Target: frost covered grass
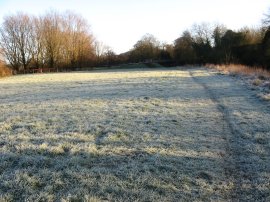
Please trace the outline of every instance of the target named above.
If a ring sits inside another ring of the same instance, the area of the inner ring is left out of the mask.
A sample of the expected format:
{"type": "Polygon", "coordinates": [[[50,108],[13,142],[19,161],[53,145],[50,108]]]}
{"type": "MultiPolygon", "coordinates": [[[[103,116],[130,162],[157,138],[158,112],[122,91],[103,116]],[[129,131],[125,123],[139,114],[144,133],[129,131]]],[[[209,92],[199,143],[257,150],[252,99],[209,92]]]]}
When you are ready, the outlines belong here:
{"type": "Polygon", "coordinates": [[[256,89],[259,91],[258,96],[265,100],[270,100],[270,73],[268,70],[264,69],[261,67],[250,67],[243,65],[234,64],[226,65],[216,65],[208,64],[207,67],[218,70],[219,71],[233,76],[237,76],[241,77],[244,82],[248,85],[252,85],[252,87],[250,88],[256,89]]]}
{"type": "MultiPolygon", "coordinates": [[[[234,160],[229,151],[227,134],[231,133],[224,120],[224,114],[217,108],[217,104],[199,83],[194,82],[194,77],[190,72],[177,69],[135,70],[123,70],[70,73],[23,75],[0,79],[0,201],[13,201],[17,200],[38,201],[173,201],[229,201],[238,186],[232,175],[228,178],[229,166],[234,160]]],[[[258,147],[256,157],[262,158],[263,166],[269,162],[269,134],[257,132],[254,144],[258,147]]],[[[265,194],[270,173],[262,169],[260,173],[261,179],[267,180],[257,184],[265,194]]],[[[208,79],[212,76],[201,70],[194,70],[195,76],[201,79],[208,79]]],[[[217,87],[229,88],[226,80],[217,87]]]]}

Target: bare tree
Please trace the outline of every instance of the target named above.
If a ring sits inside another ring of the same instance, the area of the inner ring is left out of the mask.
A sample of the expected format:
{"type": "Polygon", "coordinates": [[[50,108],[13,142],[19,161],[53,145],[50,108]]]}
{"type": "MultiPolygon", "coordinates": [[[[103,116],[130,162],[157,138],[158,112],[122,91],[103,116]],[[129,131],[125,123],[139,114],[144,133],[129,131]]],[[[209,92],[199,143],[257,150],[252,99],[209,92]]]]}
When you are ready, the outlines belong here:
{"type": "Polygon", "coordinates": [[[57,66],[57,65],[61,59],[60,56],[61,40],[64,40],[61,36],[60,25],[60,15],[55,11],[49,11],[42,19],[42,26],[41,24],[42,30],[42,35],[44,42],[45,53],[47,62],[49,66],[53,68],[57,66]]]}
{"type": "Polygon", "coordinates": [[[8,23],[6,21],[0,29],[0,36],[1,38],[0,43],[3,54],[6,58],[10,64],[14,69],[18,71],[20,66],[19,57],[19,50],[15,42],[13,37],[14,33],[15,30],[12,29],[13,25],[10,25],[11,23],[12,22],[8,23]]]}
{"type": "Polygon", "coordinates": [[[21,69],[19,68],[27,69],[31,60],[32,55],[31,54],[32,45],[31,42],[32,23],[30,18],[27,14],[19,13],[18,14],[5,17],[4,22],[0,30],[1,43],[0,44],[3,50],[4,54],[11,65],[11,66],[17,70],[21,69]]]}
{"type": "Polygon", "coordinates": [[[31,42],[32,46],[31,50],[32,58],[32,65],[37,68],[42,67],[45,65],[45,52],[43,34],[42,23],[42,19],[39,17],[32,17],[33,29],[31,33],[31,42]]]}
{"type": "Polygon", "coordinates": [[[102,55],[104,55],[105,50],[106,48],[103,42],[97,41],[97,40],[94,42],[95,54],[97,61],[97,63],[101,63],[100,62],[102,55]]]}
{"type": "Polygon", "coordinates": [[[267,28],[269,28],[270,26],[270,9],[269,9],[267,14],[264,14],[265,17],[264,18],[262,21],[264,27],[265,26],[267,28]]]}
{"type": "Polygon", "coordinates": [[[105,62],[107,63],[105,64],[109,66],[111,65],[115,62],[116,58],[116,55],[111,47],[107,46],[105,46],[104,49],[103,57],[105,62]]]}
{"type": "Polygon", "coordinates": [[[202,23],[200,24],[195,24],[193,25],[191,30],[192,36],[194,39],[196,43],[201,44],[212,44],[212,35],[213,31],[212,30],[212,26],[210,24],[206,23],[202,23]]]}

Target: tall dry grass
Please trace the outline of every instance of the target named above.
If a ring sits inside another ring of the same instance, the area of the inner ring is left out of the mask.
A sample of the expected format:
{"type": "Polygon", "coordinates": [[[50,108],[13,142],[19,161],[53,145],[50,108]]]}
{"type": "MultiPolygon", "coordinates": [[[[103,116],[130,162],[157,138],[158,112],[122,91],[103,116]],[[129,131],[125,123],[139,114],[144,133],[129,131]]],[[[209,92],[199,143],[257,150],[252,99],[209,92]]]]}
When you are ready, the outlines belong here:
{"type": "Polygon", "coordinates": [[[9,68],[4,64],[0,62],[0,77],[2,77],[11,76],[12,74],[12,70],[9,68]]]}
{"type": "Polygon", "coordinates": [[[270,78],[270,71],[267,70],[261,67],[251,67],[243,65],[238,64],[234,64],[224,65],[225,64],[220,65],[209,64],[205,65],[210,68],[216,69],[225,73],[237,75],[254,76],[264,78],[270,78]]]}

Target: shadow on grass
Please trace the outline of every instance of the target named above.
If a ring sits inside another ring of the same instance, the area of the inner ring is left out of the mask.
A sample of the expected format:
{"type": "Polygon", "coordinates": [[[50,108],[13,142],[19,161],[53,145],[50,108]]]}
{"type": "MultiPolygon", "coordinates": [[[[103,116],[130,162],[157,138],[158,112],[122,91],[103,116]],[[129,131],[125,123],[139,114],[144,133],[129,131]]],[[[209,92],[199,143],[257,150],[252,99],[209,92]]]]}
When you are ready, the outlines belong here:
{"type": "Polygon", "coordinates": [[[221,190],[220,179],[216,179],[217,173],[212,173],[206,169],[221,162],[221,159],[216,159],[204,157],[184,157],[162,154],[152,154],[143,150],[134,150],[118,154],[106,151],[93,153],[81,152],[74,154],[67,149],[60,153],[53,152],[49,150],[34,149],[24,149],[0,155],[1,160],[0,165],[0,196],[15,200],[46,200],[50,199],[55,200],[66,199],[70,196],[79,200],[83,200],[85,195],[94,196],[100,200],[125,201],[178,201],[176,200],[188,201],[198,199],[204,200],[217,199],[226,190],[221,190]]]}

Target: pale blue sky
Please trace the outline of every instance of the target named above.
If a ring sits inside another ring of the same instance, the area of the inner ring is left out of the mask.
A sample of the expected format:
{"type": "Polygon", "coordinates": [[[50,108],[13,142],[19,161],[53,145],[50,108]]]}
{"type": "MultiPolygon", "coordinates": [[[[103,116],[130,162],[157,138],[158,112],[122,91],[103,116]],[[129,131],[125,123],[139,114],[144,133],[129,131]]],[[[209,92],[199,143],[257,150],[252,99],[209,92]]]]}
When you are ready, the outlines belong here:
{"type": "Polygon", "coordinates": [[[186,29],[190,28],[193,23],[209,22],[212,23],[221,23],[232,29],[238,29],[244,26],[255,26],[260,25],[263,14],[267,12],[270,7],[270,0],[0,0],[0,22],[4,16],[19,11],[23,11],[32,14],[41,14],[50,9],[55,9],[60,11],[71,10],[80,14],[89,21],[93,32],[97,39],[112,47],[116,53],[127,51],[146,33],[150,33],[154,35],[161,41],[171,43],[186,29]]]}

